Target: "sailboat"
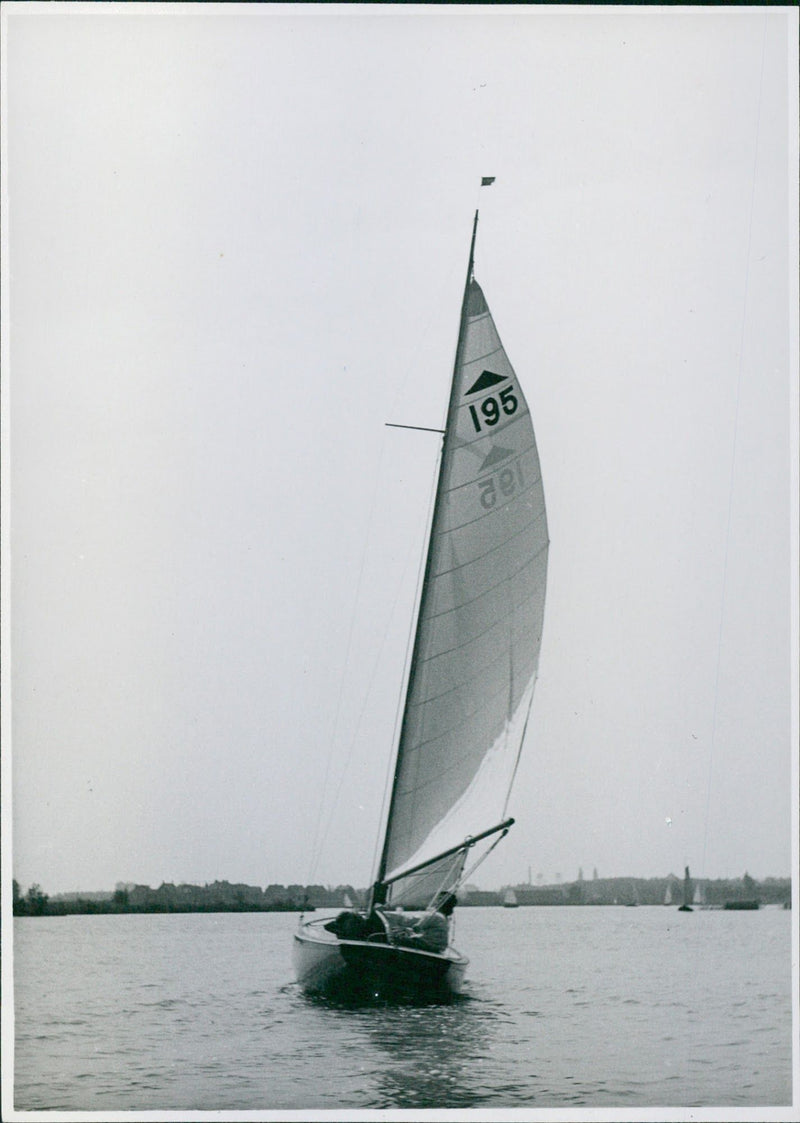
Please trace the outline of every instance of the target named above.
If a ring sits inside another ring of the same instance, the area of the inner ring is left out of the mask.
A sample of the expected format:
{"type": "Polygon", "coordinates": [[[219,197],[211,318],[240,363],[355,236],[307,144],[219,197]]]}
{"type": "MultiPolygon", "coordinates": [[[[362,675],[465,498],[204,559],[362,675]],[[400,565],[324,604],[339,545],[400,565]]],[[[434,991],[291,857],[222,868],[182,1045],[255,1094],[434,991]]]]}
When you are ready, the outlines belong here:
{"type": "Polygon", "coordinates": [[[459,992],[469,960],[451,944],[458,889],[513,826],[506,810],[532,703],[542,635],[549,540],[539,459],[529,409],[474,273],[476,210],[433,509],[387,815],[376,873],[365,909],[345,911],[332,920],[301,918],[293,943],[294,971],[306,991],[340,990],[347,994],[443,996],[459,992]]]}
{"type": "Polygon", "coordinates": [[[692,899],[693,891],[692,883],[688,865],[685,869],[683,888],[683,901],[678,910],[682,912],[692,912],[693,910],[691,903],[692,899]]]}
{"type": "Polygon", "coordinates": [[[518,908],[518,902],[516,894],[512,888],[508,888],[504,894],[503,905],[506,908],[518,908]]]}

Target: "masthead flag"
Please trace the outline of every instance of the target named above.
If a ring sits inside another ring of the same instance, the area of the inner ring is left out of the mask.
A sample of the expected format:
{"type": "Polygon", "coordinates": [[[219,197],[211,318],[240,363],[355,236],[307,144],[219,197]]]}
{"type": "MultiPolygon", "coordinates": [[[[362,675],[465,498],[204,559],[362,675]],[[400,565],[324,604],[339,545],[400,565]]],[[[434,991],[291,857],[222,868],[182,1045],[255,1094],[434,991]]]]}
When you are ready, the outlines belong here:
{"type": "Polygon", "coordinates": [[[482,177],[481,186],[488,186],[494,183],[496,177],[492,176],[487,177],[482,177]]]}

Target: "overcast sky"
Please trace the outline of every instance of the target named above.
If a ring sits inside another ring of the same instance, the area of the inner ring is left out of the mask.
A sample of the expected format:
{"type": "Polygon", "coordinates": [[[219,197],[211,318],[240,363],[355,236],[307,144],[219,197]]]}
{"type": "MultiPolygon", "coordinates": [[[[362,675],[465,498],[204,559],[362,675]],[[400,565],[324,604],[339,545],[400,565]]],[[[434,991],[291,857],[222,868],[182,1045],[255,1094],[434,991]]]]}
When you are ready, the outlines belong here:
{"type": "Polygon", "coordinates": [[[630,875],[788,876],[792,865],[792,665],[796,466],[796,10],[789,9],[68,5],[5,8],[6,371],[6,549],[11,548],[10,655],[3,667],[13,714],[13,875],[48,890],[111,888],[118,881],[368,882],[372,866],[438,446],[436,435],[386,428],[384,422],[440,427],[447,399],[473,210],[481,205],[475,269],[533,413],[552,537],[540,676],[510,811],[518,823],[477,879],[489,886],[535,878],[630,875]]]}

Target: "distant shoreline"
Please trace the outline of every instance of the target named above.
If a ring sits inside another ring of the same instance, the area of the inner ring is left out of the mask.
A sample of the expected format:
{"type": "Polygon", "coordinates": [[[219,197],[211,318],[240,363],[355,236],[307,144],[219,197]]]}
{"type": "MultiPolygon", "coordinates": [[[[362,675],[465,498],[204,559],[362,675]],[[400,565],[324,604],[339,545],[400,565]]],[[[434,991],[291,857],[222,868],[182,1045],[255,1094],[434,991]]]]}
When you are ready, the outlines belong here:
{"type": "MultiPolygon", "coordinates": [[[[36,883],[23,895],[14,881],[13,916],[39,916],[198,913],[309,912],[318,909],[358,908],[367,898],[367,892],[348,886],[327,887],[318,885],[271,885],[264,888],[218,881],[204,886],[164,883],[156,889],[146,885],[119,884],[113,892],[79,892],[49,896],[36,883]]],[[[595,878],[545,886],[520,884],[490,891],[468,886],[460,893],[459,907],[510,907],[505,895],[512,889],[516,907],[605,906],[678,906],[683,900],[684,881],[672,875],[665,878],[595,878]]],[[[758,881],[746,874],[740,879],[693,879],[693,886],[701,890],[702,906],[720,908],[749,901],[790,907],[792,888],[791,878],[768,878],[758,881]]]]}
{"type": "Polygon", "coordinates": [[[73,901],[62,901],[48,902],[43,906],[30,908],[24,901],[15,905],[13,912],[14,917],[59,916],[78,915],[146,915],[204,913],[300,912],[314,910],[314,906],[303,907],[295,904],[279,905],[231,905],[223,903],[205,905],[143,906],[120,905],[112,901],[98,901],[79,899],[73,901]]]}

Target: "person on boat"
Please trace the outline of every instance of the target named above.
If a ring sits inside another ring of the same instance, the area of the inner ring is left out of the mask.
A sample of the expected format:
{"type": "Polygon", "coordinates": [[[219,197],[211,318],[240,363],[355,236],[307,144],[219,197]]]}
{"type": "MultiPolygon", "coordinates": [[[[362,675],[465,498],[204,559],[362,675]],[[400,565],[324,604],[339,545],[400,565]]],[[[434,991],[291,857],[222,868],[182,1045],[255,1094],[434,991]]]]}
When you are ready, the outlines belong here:
{"type": "Polygon", "coordinates": [[[455,893],[449,893],[444,899],[438,907],[438,911],[447,918],[451,916],[457,903],[457,897],[455,893]]]}
{"type": "Polygon", "coordinates": [[[427,912],[414,924],[412,932],[412,946],[439,953],[444,952],[449,942],[449,918],[452,913],[456,903],[456,894],[448,894],[434,911],[427,912]]]}

